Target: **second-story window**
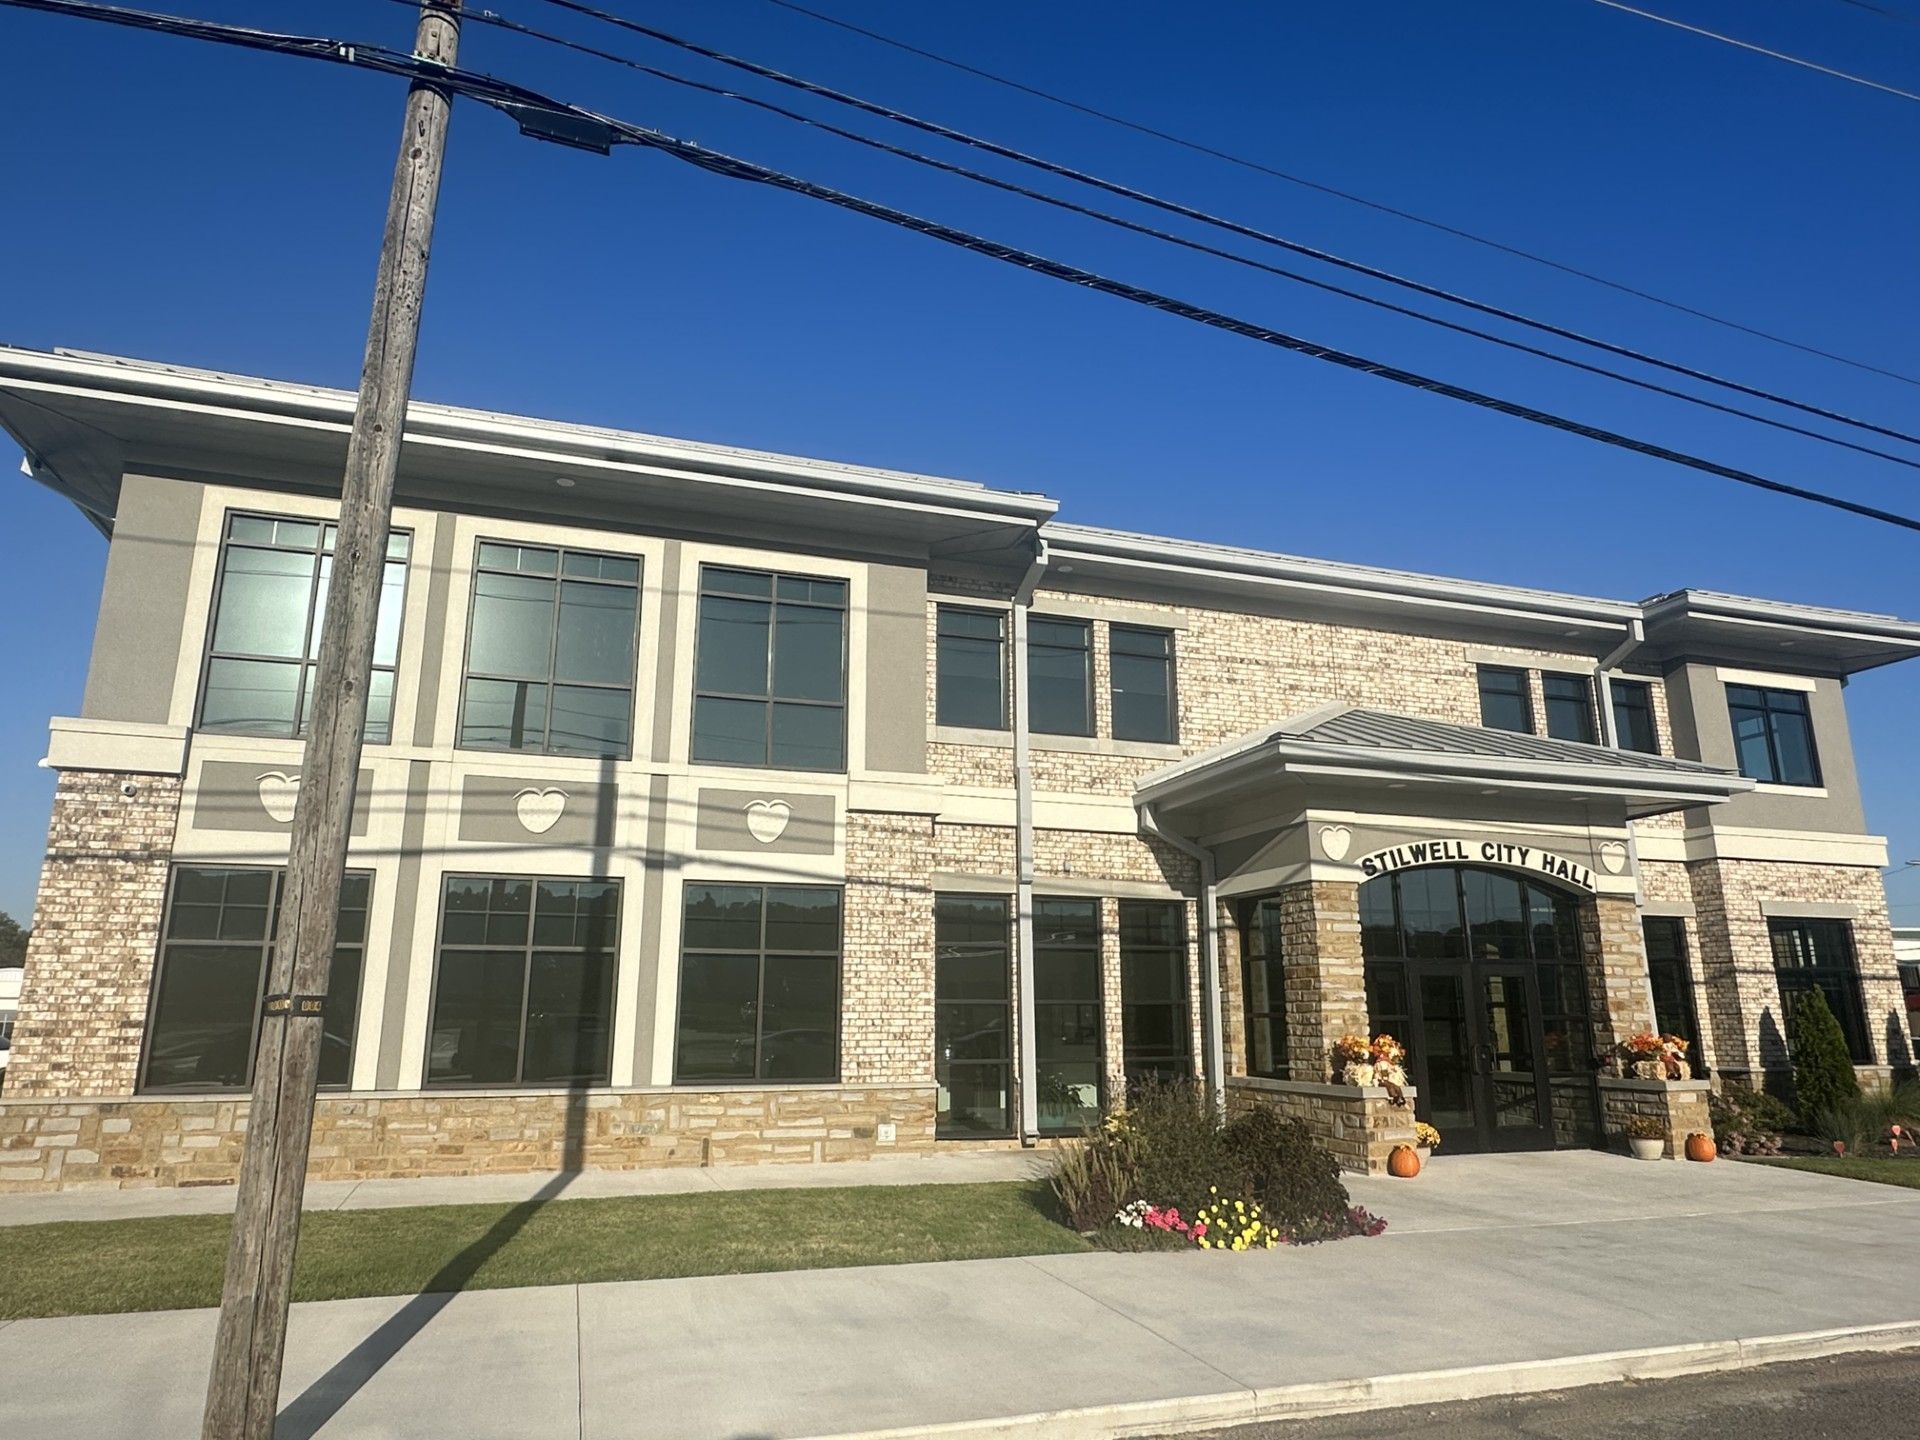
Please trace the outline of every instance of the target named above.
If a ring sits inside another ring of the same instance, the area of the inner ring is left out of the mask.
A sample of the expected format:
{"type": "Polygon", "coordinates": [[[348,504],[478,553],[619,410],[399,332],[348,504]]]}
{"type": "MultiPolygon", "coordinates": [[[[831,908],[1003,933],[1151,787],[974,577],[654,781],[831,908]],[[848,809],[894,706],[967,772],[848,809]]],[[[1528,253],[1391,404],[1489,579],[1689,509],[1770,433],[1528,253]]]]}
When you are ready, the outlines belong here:
{"type": "Polygon", "coordinates": [[[1169,743],[1177,740],[1174,680],[1174,635],[1169,631],[1116,624],[1110,627],[1113,736],[1117,739],[1169,743]]]}
{"type": "Polygon", "coordinates": [[[1548,735],[1553,738],[1591,744],[1597,740],[1591,683],[1584,675],[1546,672],[1541,676],[1548,735]]]}
{"type": "Polygon", "coordinates": [[[1006,697],[1006,614],[1002,612],[941,605],[936,614],[936,722],[941,725],[998,730],[1008,728],[1006,697]]]}
{"type": "MultiPolygon", "coordinates": [[[[310,719],[320,639],[338,526],[317,521],[234,513],[228,516],[199,712],[199,728],[206,732],[295,738],[305,734],[310,719]]],[[[391,535],[383,574],[365,730],[368,742],[389,741],[410,536],[400,531],[391,535]]]]}
{"type": "Polygon", "coordinates": [[[1094,732],[1092,698],[1091,629],[1090,622],[1035,616],[1028,623],[1029,728],[1037,733],[1090,737],[1094,732]]]}
{"type": "Polygon", "coordinates": [[[638,559],[564,549],[486,542],[479,546],[458,742],[462,747],[624,758],[630,754],[639,576],[638,559]]]}
{"type": "Polygon", "coordinates": [[[1821,782],[1806,694],[1802,691],[1735,685],[1727,687],[1731,723],[1740,774],[1759,781],[1785,785],[1818,786],[1821,782]]]}
{"type": "Polygon", "coordinates": [[[1525,670],[1482,665],[1477,672],[1482,727],[1529,734],[1534,732],[1528,676],[1525,670]]]}
{"type": "Polygon", "coordinates": [[[832,771],[845,769],[847,584],[841,580],[704,566],[701,574],[691,755],[696,762],[832,771]]]}
{"type": "Polygon", "coordinates": [[[1615,679],[1609,682],[1617,740],[1619,748],[1651,754],[1659,754],[1650,683],[1615,679]]]}

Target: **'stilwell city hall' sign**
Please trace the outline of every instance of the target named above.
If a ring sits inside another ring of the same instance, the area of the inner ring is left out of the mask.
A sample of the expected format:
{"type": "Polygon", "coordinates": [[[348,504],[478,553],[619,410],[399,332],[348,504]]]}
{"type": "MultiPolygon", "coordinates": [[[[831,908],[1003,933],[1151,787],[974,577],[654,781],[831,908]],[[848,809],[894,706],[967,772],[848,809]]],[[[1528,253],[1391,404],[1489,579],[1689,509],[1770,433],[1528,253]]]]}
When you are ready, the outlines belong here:
{"type": "Polygon", "coordinates": [[[1359,857],[1354,863],[1369,878],[1408,868],[1439,864],[1486,864],[1533,871],[1545,877],[1592,892],[1597,889],[1592,871],[1565,857],[1531,847],[1495,840],[1447,839],[1397,845],[1359,857]]]}

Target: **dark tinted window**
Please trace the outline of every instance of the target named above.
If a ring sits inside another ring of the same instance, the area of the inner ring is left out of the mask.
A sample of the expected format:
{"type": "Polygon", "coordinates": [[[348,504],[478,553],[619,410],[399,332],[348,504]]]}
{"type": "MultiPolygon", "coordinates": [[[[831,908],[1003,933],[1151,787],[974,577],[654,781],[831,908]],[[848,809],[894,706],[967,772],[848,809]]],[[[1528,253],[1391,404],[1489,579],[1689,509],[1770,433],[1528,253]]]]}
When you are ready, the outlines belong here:
{"type": "Polygon", "coordinates": [[[1288,1045],[1285,1005],[1284,962],[1280,899],[1273,897],[1255,901],[1244,929],[1242,982],[1246,1037],[1246,1071],[1249,1075],[1288,1078],[1288,1045]]]}
{"type": "Polygon", "coordinates": [[[1788,785],[1817,786],[1821,780],[1810,720],[1807,695],[1802,691],[1731,685],[1727,687],[1731,723],[1740,773],[1758,781],[1788,785]]]}
{"type": "Polygon", "coordinates": [[[1177,901],[1121,901],[1118,906],[1124,1068],[1129,1087],[1152,1080],[1171,1081],[1192,1078],[1193,1072],[1184,903],[1177,901]]]}
{"type": "Polygon", "coordinates": [[[1178,739],[1174,697],[1174,635],[1167,631],[1115,625],[1110,627],[1110,655],[1113,734],[1118,739],[1170,743],[1178,739]]]}
{"type": "Polygon", "coordinates": [[[1548,733],[1551,738],[1594,744],[1596,734],[1591,685],[1586,676],[1547,672],[1541,677],[1548,733]]]}
{"type": "Polygon", "coordinates": [[[1489,728],[1531,734],[1534,729],[1527,672],[1521,670],[1481,665],[1477,670],[1482,726],[1489,728]]]}
{"type": "Polygon", "coordinates": [[[1651,754],[1659,754],[1650,683],[1614,679],[1610,685],[1615,725],[1619,748],[1651,754]]]}
{"type": "MultiPolygon", "coordinates": [[[[309,725],[322,622],[332,569],[338,526],[314,521],[232,513],[228,518],[199,715],[199,728],[210,732],[293,737],[305,734],[309,725]]],[[[365,730],[369,743],[389,741],[410,535],[398,531],[390,535],[379,604],[365,730]]]]}
{"type": "Polygon", "coordinates": [[[1086,622],[1034,617],[1028,622],[1029,723],[1033,733],[1091,736],[1093,732],[1090,625],[1086,622]]]}
{"type": "Polygon", "coordinates": [[[458,744],[465,747],[624,758],[631,752],[631,721],[638,609],[639,561],[631,557],[489,542],[480,544],[475,576],[458,744]]]}
{"type": "Polygon", "coordinates": [[[839,1004],[842,891],[836,887],[689,884],[684,894],[681,978],[675,1057],[676,1084],[722,1084],[752,1081],[829,1082],[839,1079],[839,1004]]]}
{"type": "Polygon", "coordinates": [[[830,771],[845,769],[846,582],[839,580],[704,567],[701,574],[691,757],[698,762],[830,771]]]}
{"type": "Polygon", "coordinates": [[[428,1085],[518,1085],[603,1084],[608,1081],[620,895],[619,882],[525,877],[448,876],[444,884],[438,968],[427,1064],[428,1085]]]}
{"type": "Polygon", "coordinates": [[[1051,1133],[1073,1133],[1098,1121],[1104,1098],[1104,1028],[1101,985],[1099,903],[1092,899],[1035,899],[1034,1019],[1039,1129],[1051,1133]]]}
{"type": "MultiPolygon", "coordinates": [[[[157,967],[142,1086],[146,1090],[237,1089],[250,1086],[260,1007],[273,953],[284,872],[276,869],[179,866],[172,874],[165,926],[157,967]]],[[[342,885],[336,947],[329,977],[319,1074],[321,1086],[340,1087],[349,1084],[371,883],[366,873],[348,873],[342,885]]]]}
{"type": "Polygon", "coordinates": [[[936,1126],[940,1136],[1004,1136],[1012,1133],[1011,1088],[1010,983],[1011,906],[1004,896],[940,895],[935,898],[935,1075],[938,1091],[936,1126]]]}
{"type": "Polygon", "coordinates": [[[936,614],[936,718],[938,724],[1000,730],[1008,728],[1006,700],[1006,615],[1002,612],[939,606],[936,614]]]}
{"type": "Polygon", "coordinates": [[[1859,1066],[1874,1063],[1868,1039],[1850,924],[1838,919],[1769,917],[1768,922],[1775,972],[1787,1024],[1781,1027],[1789,1033],[1792,1013],[1808,992],[1820,989],[1845,1034],[1851,1059],[1859,1066]]]}

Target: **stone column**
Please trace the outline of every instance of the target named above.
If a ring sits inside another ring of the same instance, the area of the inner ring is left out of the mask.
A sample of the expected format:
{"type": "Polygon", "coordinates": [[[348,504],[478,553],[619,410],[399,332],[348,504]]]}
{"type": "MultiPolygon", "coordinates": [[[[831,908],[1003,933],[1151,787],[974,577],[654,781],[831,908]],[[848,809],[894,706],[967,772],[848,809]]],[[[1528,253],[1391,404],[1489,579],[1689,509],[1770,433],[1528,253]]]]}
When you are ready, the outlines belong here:
{"type": "Polygon", "coordinates": [[[57,786],[6,1082],[7,1098],[56,1098],[130,1094],[136,1086],[180,799],[181,782],[174,776],[74,770],[61,772],[57,786]]]}
{"type": "Polygon", "coordinates": [[[931,883],[932,821],[926,816],[852,811],[846,815],[846,890],[843,945],[841,1073],[846,1085],[934,1085],[934,945],[931,883]]]}
{"type": "Polygon", "coordinates": [[[1634,1034],[1655,1029],[1643,932],[1638,907],[1630,897],[1600,895],[1583,902],[1580,908],[1580,929],[1596,1051],[1605,1051],[1634,1034]]]}
{"type": "Polygon", "coordinates": [[[1118,901],[1112,898],[1098,900],[1099,948],[1102,1036],[1102,1085],[1107,1109],[1112,1110],[1124,1105],[1126,1098],[1123,1009],[1123,973],[1118,926],[1118,901]]]}
{"type": "Polygon", "coordinates": [[[1364,1034],[1368,1029],[1357,883],[1315,881],[1298,883],[1281,890],[1283,963],[1288,1037],[1288,1073],[1293,1080],[1319,1082],[1331,1079],[1331,1049],[1343,1034],[1364,1034]]]}
{"type": "Polygon", "coordinates": [[[1230,901],[1218,901],[1217,906],[1217,956],[1220,978],[1223,1065],[1226,1079],[1247,1074],[1246,1030],[1243,985],[1243,938],[1230,901]]]}

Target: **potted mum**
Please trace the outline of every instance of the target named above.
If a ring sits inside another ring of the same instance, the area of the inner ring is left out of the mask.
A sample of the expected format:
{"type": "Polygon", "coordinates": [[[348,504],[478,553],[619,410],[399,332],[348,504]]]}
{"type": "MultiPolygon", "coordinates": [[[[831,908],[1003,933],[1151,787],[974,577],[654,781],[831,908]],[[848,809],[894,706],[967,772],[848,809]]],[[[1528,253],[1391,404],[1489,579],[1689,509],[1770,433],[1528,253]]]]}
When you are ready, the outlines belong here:
{"type": "Polygon", "coordinates": [[[1432,1154],[1441,1144],[1441,1133],[1432,1125],[1423,1121],[1415,1121],[1416,1147],[1423,1168],[1430,1162],[1432,1154]]]}
{"type": "Polygon", "coordinates": [[[1691,1079],[1691,1067],[1686,1057],[1688,1042],[1678,1035],[1640,1032],[1613,1046],[1605,1058],[1605,1073],[1622,1078],[1677,1081],[1691,1079]]]}
{"type": "Polygon", "coordinates": [[[1635,1114],[1628,1117],[1624,1130],[1629,1148],[1634,1157],[1643,1160],[1658,1160],[1664,1157],[1668,1135],[1666,1125],[1657,1117],[1645,1114],[1635,1114]]]}
{"type": "Polygon", "coordinates": [[[1344,1035],[1335,1045],[1333,1055],[1335,1077],[1338,1082],[1353,1086],[1383,1086],[1396,1089],[1406,1084],[1404,1065],[1406,1049],[1390,1035],[1383,1033],[1370,1040],[1360,1035],[1344,1035]]]}

